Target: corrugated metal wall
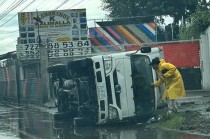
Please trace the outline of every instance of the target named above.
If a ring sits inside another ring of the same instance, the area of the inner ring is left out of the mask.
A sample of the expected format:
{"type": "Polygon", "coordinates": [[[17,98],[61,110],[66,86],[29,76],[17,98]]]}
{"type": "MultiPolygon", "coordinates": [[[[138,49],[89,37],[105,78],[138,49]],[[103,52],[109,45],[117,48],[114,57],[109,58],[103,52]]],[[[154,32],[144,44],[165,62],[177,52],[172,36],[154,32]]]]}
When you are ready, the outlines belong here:
{"type": "Polygon", "coordinates": [[[0,99],[4,99],[6,95],[7,91],[7,78],[5,76],[5,68],[2,68],[1,66],[0,71],[0,89],[1,87],[0,92],[0,99]]]}
{"type": "Polygon", "coordinates": [[[6,68],[7,85],[7,98],[12,98],[17,97],[17,87],[16,78],[16,74],[15,65],[13,65],[6,68]]]}
{"type": "Polygon", "coordinates": [[[15,63],[13,63],[8,66],[2,67],[0,67],[0,100],[9,102],[13,102],[18,103],[18,100],[20,100],[20,103],[27,103],[40,104],[42,101],[42,96],[40,93],[40,79],[38,78],[31,79],[21,80],[17,82],[16,79],[16,72],[15,63]],[[18,88],[19,86],[19,92],[17,89],[17,83],[19,83],[18,88]],[[21,94],[18,94],[19,93],[21,94]]]}
{"type": "Polygon", "coordinates": [[[38,78],[32,78],[34,79],[30,79],[22,80],[20,82],[20,102],[24,102],[31,103],[40,104],[42,100],[42,95],[40,93],[40,79],[38,78]]]}
{"type": "Polygon", "coordinates": [[[17,99],[17,91],[16,74],[15,66],[14,64],[6,67],[1,67],[0,70],[0,88],[1,86],[0,93],[1,99],[7,99],[9,101],[15,101],[16,103],[17,99]]]}

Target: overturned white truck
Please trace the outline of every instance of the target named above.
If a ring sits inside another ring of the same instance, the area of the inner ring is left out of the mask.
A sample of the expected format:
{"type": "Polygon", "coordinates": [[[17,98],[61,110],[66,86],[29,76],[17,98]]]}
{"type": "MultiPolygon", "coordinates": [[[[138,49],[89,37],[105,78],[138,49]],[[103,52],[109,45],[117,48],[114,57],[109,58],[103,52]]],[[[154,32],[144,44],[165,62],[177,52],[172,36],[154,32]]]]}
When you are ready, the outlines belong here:
{"type": "Polygon", "coordinates": [[[69,62],[67,65],[61,64],[56,64],[48,68],[48,72],[51,73],[54,86],[55,104],[58,108],[58,113],[68,112],[70,116],[74,119],[74,123],[76,126],[90,124],[105,124],[131,120],[137,120],[144,116],[152,114],[156,110],[157,102],[157,95],[158,89],[151,88],[151,83],[157,78],[155,72],[148,63],[155,57],[163,57],[162,52],[160,48],[143,47],[138,51],[133,51],[94,56],[69,62]]]}

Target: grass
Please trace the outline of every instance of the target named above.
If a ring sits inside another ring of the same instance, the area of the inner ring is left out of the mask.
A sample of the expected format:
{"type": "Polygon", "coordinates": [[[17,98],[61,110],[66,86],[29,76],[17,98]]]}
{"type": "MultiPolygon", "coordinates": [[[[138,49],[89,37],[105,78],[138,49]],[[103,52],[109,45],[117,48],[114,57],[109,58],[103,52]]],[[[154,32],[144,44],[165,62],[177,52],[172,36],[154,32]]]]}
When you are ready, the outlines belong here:
{"type": "Polygon", "coordinates": [[[175,113],[167,114],[167,109],[161,109],[157,110],[155,115],[157,116],[160,115],[162,116],[161,120],[157,121],[157,123],[155,123],[155,124],[164,128],[175,129],[180,129],[185,122],[188,117],[185,116],[187,116],[186,113],[179,113],[181,112],[175,113]]]}
{"type": "Polygon", "coordinates": [[[173,129],[179,129],[184,121],[185,121],[185,117],[181,114],[172,114],[166,117],[167,118],[162,119],[162,122],[160,124],[161,127],[173,129]]]}
{"type": "Polygon", "coordinates": [[[175,129],[184,129],[182,128],[187,129],[189,127],[191,127],[195,122],[195,124],[199,122],[201,120],[199,116],[200,116],[200,113],[199,113],[195,111],[188,111],[184,112],[172,113],[168,115],[167,116],[166,110],[161,110],[156,113],[157,115],[161,114],[163,118],[155,124],[159,124],[157,125],[160,126],[164,128],[175,129]]]}
{"type": "Polygon", "coordinates": [[[168,110],[164,109],[158,109],[155,114],[156,120],[158,117],[162,117],[161,119],[147,126],[149,128],[153,128],[160,127],[168,129],[174,129],[182,131],[188,131],[200,133],[209,134],[210,132],[210,118],[203,117],[199,111],[195,111],[191,110],[192,111],[186,111],[175,113],[174,113],[167,115],[166,111],[168,110]]]}

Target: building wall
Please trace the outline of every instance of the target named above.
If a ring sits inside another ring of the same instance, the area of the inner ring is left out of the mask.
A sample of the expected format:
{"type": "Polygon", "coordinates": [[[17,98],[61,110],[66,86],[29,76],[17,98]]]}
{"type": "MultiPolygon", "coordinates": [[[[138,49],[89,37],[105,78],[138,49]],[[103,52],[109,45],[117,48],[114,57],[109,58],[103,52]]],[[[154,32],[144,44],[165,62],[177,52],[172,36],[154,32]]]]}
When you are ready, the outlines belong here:
{"type": "Polygon", "coordinates": [[[210,45],[210,26],[205,32],[205,33],[201,35],[201,39],[200,43],[201,47],[201,63],[202,79],[202,85],[204,90],[206,91],[210,91],[210,79],[209,81],[210,77],[210,47],[209,49],[210,45]]]}

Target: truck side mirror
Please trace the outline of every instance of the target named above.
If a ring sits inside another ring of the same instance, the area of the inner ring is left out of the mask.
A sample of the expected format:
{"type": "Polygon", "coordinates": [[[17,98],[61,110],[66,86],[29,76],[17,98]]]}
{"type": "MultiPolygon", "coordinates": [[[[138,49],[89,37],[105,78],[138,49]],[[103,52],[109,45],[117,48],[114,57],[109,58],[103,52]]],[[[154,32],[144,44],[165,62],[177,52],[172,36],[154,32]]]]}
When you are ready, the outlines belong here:
{"type": "Polygon", "coordinates": [[[149,46],[145,47],[141,47],[140,49],[141,53],[150,53],[151,51],[151,47],[147,47],[149,46]]]}

